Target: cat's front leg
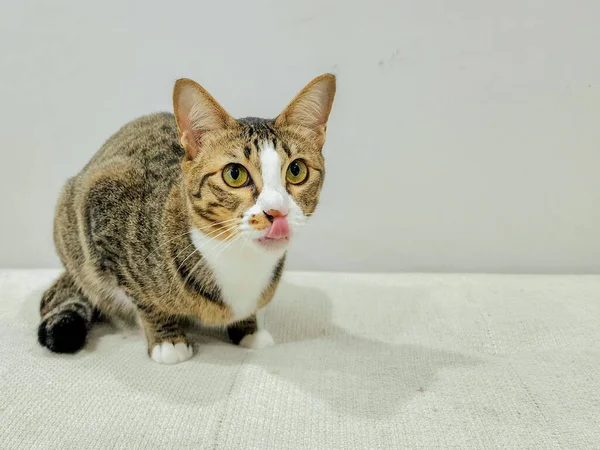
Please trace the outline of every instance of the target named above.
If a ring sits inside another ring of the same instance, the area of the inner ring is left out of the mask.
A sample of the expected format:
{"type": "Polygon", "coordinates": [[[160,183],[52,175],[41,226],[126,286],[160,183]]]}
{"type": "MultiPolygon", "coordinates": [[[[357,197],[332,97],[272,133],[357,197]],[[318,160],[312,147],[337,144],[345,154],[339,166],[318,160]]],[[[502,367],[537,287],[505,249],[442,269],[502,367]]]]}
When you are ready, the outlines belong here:
{"type": "Polygon", "coordinates": [[[179,322],[175,319],[171,317],[167,317],[157,314],[140,314],[140,319],[147,339],[148,347],[148,353],[152,360],[161,364],[175,364],[188,360],[193,354],[193,347],[189,342],[179,322]]]}
{"type": "Polygon", "coordinates": [[[258,329],[256,315],[253,315],[248,318],[227,326],[227,332],[230,339],[234,344],[250,349],[260,349],[272,346],[274,345],[274,341],[270,333],[264,329],[258,329]]]}

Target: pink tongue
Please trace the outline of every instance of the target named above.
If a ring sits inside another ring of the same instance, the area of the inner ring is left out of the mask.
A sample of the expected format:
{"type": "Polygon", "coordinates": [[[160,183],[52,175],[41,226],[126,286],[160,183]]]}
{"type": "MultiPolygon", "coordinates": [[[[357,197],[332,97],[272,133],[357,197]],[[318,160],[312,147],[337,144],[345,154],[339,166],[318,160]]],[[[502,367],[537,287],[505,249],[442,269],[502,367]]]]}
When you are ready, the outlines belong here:
{"type": "Polygon", "coordinates": [[[286,217],[275,217],[273,221],[269,230],[266,235],[266,238],[273,239],[281,239],[288,238],[290,232],[288,222],[286,217]]]}

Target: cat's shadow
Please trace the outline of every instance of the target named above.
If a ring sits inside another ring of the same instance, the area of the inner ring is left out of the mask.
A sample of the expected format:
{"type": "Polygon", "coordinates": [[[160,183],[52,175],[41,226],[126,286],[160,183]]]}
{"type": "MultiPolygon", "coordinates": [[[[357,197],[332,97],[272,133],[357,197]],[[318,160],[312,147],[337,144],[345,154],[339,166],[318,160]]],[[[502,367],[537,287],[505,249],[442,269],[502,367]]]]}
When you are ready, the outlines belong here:
{"type": "Polygon", "coordinates": [[[267,308],[263,321],[277,343],[273,348],[251,351],[229,344],[224,333],[217,330],[190,329],[190,336],[195,345],[195,353],[192,359],[176,366],[162,366],[154,363],[145,354],[145,343],[140,331],[123,331],[104,324],[95,327],[84,351],[73,357],[73,364],[81,362],[89,365],[99,349],[104,361],[95,361],[96,376],[109,376],[117,382],[125,384],[134,392],[163,398],[166,402],[179,403],[212,404],[224,400],[228,395],[258,388],[248,384],[240,374],[263,371],[262,377],[274,378],[267,384],[271,385],[278,380],[290,384],[342,413],[368,418],[381,418],[396,414],[399,408],[414,397],[423,394],[434,380],[438,372],[449,368],[475,365],[479,361],[471,356],[435,349],[424,345],[392,344],[357,335],[334,324],[332,320],[332,302],[326,294],[318,288],[295,285],[282,281],[273,303],[267,308]],[[206,378],[208,370],[212,376],[228,380],[229,389],[211,389],[206,378]],[[124,355],[136,369],[128,369],[128,361],[123,361],[124,355]],[[195,390],[203,390],[201,395],[189,395],[195,390]],[[127,342],[126,348],[120,348],[118,341],[127,342]],[[184,383],[193,385],[188,389],[181,389],[184,383]],[[140,351],[130,354],[137,345],[140,351]]]}
{"type": "MultiPolygon", "coordinates": [[[[191,329],[191,336],[195,344],[196,353],[192,359],[183,364],[191,366],[207,365],[231,378],[231,389],[224,392],[256,389],[246,383],[240,383],[239,373],[258,369],[264,372],[262,376],[275,378],[292,385],[341,412],[361,417],[380,418],[395,414],[402,405],[427,390],[439,371],[450,368],[478,364],[476,359],[461,354],[434,349],[426,346],[401,344],[395,345],[360,336],[335,325],[332,320],[332,302],[321,289],[282,282],[275,300],[267,309],[263,321],[277,343],[275,347],[255,351],[251,351],[231,345],[222,331],[191,329]]],[[[166,395],[170,401],[196,402],[198,397],[181,396],[182,390],[175,384],[171,392],[164,390],[164,383],[155,395],[166,395]]],[[[224,400],[217,390],[214,395],[202,395],[204,403],[224,400]]],[[[139,386],[139,377],[132,376],[122,380],[139,386]]],[[[199,379],[198,390],[206,385],[199,379]]]]}

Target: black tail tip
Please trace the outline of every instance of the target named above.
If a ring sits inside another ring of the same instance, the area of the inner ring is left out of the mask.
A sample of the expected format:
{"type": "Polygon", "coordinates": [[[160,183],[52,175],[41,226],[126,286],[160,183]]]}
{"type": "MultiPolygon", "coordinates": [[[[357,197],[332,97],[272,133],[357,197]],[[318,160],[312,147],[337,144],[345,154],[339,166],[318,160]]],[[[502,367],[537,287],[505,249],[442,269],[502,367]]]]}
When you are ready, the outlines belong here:
{"type": "Polygon", "coordinates": [[[53,352],[60,353],[75,353],[81,349],[86,343],[87,331],[87,324],[84,318],[73,311],[65,311],[52,316],[43,321],[38,328],[38,342],[53,352]]]}

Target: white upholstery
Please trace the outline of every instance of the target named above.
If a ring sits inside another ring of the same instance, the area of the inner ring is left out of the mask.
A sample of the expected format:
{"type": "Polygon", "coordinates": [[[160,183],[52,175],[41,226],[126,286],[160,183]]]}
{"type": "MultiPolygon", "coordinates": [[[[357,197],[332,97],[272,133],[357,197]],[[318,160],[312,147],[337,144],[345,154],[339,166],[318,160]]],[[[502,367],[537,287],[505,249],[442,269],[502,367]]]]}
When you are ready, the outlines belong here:
{"type": "Polygon", "coordinates": [[[35,342],[40,294],[58,273],[54,271],[0,271],[0,449],[278,449],[435,449],[446,448],[469,449],[600,449],[600,276],[377,275],[287,273],[274,301],[263,319],[277,346],[254,352],[228,344],[216,333],[197,337],[193,358],[176,366],[157,365],[147,355],[145,342],[140,331],[118,331],[108,326],[96,327],[85,350],[74,356],[58,356],[43,349],[35,342]]]}

